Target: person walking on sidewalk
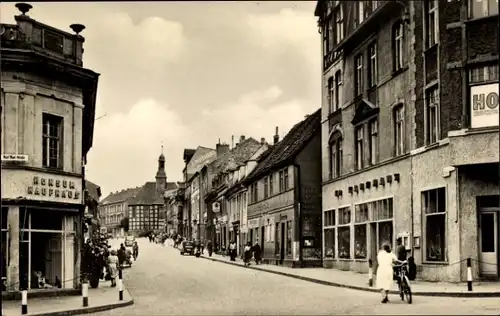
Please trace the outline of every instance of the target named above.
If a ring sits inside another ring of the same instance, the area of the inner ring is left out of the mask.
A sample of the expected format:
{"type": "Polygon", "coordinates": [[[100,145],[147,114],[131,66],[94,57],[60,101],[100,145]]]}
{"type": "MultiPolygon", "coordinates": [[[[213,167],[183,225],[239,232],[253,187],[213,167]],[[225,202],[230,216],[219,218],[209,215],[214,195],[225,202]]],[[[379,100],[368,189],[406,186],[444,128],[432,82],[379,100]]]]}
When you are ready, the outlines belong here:
{"type": "Polygon", "coordinates": [[[252,250],[253,250],[253,254],[255,261],[257,265],[262,261],[261,254],[261,248],[257,240],[252,250]]]}
{"type": "Polygon", "coordinates": [[[111,281],[111,286],[114,287],[116,286],[116,279],[118,275],[119,261],[116,250],[111,250],[109,257],[108,255],[107,264],[111,281]]]}
{"type": "Polygon", "coordinates": [[[244,262],[245,266],[250,265],[250,263],[252,256],[252,248],[250,240],[245,246],[244,249],[244,262]]]}
{"type": "Polygon", "coordinates": [[[213,248],[212,242],[209,240],[207,244],[207,248],[209,256],[210,257],[212,256],[213,248]]]}
{"type": "Polygon", "coordinates": [[[231,241],[229,246],[230,258],[231,261],[235,261],[236,255],[236,242],[232,241],[231,241]]]}
{"type": "Polygon", "coordinates": [[[390,244],[386,242],[378,253],[377,258],[378,266],[376,276],[376,286],[381,290],[382,298],[382,303],[388,303],[388,293],[393,284],[393,264],[397,263],[397,265],[401,263],[396,256],[391,250],[390,244]]]}

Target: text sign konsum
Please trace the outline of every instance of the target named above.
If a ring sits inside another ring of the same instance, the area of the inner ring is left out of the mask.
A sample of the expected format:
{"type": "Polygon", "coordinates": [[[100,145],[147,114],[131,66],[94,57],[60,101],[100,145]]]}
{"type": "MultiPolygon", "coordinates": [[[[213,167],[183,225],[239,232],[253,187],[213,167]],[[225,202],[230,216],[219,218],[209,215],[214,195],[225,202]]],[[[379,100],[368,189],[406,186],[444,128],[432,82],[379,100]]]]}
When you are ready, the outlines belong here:
{"type": "Polygon", "coordinates": [[[62,180],[47,177],[33,176],[32,181],[32,185],[28,186],[27,191],[28,195],[38,195],[51,197],[64,199],[68,199],[79,200],[80,198],[81,192],[77,191],[76,186],[74,181],[62,180]]]}

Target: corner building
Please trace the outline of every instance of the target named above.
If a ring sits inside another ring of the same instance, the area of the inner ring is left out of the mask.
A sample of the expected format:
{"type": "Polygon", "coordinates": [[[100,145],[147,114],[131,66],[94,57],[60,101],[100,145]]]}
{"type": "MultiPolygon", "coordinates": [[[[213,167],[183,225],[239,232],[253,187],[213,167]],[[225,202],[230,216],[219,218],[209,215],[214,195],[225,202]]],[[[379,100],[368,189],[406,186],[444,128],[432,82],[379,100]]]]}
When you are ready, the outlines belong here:
{"type": "Polygon", "coordinates": [[[83,224],[85,187],[84,170],[85,158],[92,145],[98,74],[82,66],[82,58],[84,38],[78,34],[82,29],[81,25],[71,25],[76,34],[68,33],[31,19],[26,13],[32,7],[26,4],[19,4],[23,14],[15,16],[16,25],[1,24],[4,32],[1,36],[1,55],[2,75],[1,79],[2,117],[2,168],[1,172],[2,198],[2,218],[1,229],[2,237],[3,283],[6,291],[16,291],[23,288],[34,290],[38,289],[37,271],[46,277],[47,282],[54,287],[60,280],[62,289],[78,288],[80,273],[80,251],[83,239],[83,224]]]}
{"type": "Polygon", "coordinates": [[[367,273],[369,258],[377,269],[376,255],[383,242],[390,242],[394,247],[396,237],[402,236],[408,253],[414,257],[418,267],[418,277],[426,280],[445,281],[466,281],[466,258],[472,258],[474,278],[498,279],[499,263],[498,211],[499,207],[498,160],[498,53],[496,43],[498,36],[497,12],[493,7],[493,1],[483,1],[480,9],[475,1],[379,1],[361,2],[339,1],[318,1],[316,12],[322,30],[324,59],[322,125],[324,266],[367,273]],[[335,79],[340,70],[343,74],[340,86],[335,79]]]}

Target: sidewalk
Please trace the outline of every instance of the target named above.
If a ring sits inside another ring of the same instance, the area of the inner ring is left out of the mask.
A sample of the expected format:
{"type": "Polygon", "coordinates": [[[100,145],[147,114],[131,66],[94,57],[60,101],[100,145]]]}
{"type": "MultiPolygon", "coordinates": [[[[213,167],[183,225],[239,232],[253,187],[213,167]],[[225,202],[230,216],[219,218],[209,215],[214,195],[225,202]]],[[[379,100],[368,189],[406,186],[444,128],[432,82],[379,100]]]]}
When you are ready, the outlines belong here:
{"type": "MultiPolygon", "coordinates": [[[[123,301],[119,301],[119,292],[117,287],[111,288],[109,282],[100,282],[98,289],[89,289],[88,300],[89,298],[89,307],[83,307],[82,295],[60,297],[40,298],[28,299],[28,315],[46,316],[73,315],[93,313],[109,310],[132,305],[134,302],[128,291],[124,288],[124,294],[123,301]]],[[[3,301],[3,311],[2,315],[7,316],[14,316],[21,315],[21,300],[16,301],[3,301]]]]}
{"type": "MultiPolygon", "coordinates": [[[[313,268],[296,268],[294,269],[280,266],[264,264],[260,265],[256,265],[253,261],[250,266],[245,268],[263,271],[304,280],[325,285],[375,292],[379,292],[378,288],[368,286],[368,275],[349,271],[343,271],[335,269],[313,268]]],[[[412,294],[418,296],[464,297],[500,297],[500,282],[473,282],[473,292],[467,292],[467,283],[428,282],[416,280],[411,282],[412,294]]],[[[235,262],[230,261],[229,257],[213,254],[211,258],[206,255],[202,255],[202,258],[214,261],[245,267],[241,259],[237,258],[235,262]]],[[[395,289],[391,294],[398,294],[395,289]]]]}

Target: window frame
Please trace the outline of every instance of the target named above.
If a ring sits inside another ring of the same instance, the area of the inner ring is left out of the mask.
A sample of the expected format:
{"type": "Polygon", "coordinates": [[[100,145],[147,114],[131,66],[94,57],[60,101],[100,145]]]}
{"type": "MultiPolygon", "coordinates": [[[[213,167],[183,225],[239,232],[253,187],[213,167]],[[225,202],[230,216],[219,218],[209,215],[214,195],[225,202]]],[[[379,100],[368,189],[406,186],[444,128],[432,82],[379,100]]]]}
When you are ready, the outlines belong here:
{"type": "Polygon", "coordinates": [[[405,150],[405,125],[404,104],[399,104],[394,107],[393,111],[394,127],[394,152],[395,156],[399,156],[404,154],[405,150]]]}
{"type": "Polygon", "coordinates": [[[354,255],[354,259],[363,260],[368,258],[368,231],[367,227],[370,222],[370,212],[369,203],[362,203],[358,204],[354,204],[354,214],[353,229],[354,255]],[[364,242],[365,250],[365,255],[364,257],[358,256],[356,256],[356,240],[357,242],[356,233],[356,228],[361,226],[364,226],[365,230],[365,238],[364,242]],[[367,211],[366,218],[365,217],[363,221],[357,221],[357,212],[360,208],[361,206],[365,206],[367,211]]]}
{"type": "Polygon", "coordinates": [[[353,218],[352,220],[353,214],[352,209],[350,205],[348,206],[339,207],[336,211],[338,213],[336,217],[337,222],[336,223],[336,230],[337,238],[336,236],[337,241],[335,249],[337,253],[337,256],[339,259],[352,260],[351,249],[353,230],[352,231],[353,218]],[[340,230],[345,228],[349,228],[349,242],[348,255],[347,257],[343,256],[341,258],[340,253],[340,242],[340,230]],[[347,223],[342,222],[342,224],[339,223],[341,223],[340,219],[340,215],[344,210],[348,210],[350,214],[349,215],[349,222],[347,223]]]}
{"type": "Polygon", "coordinates": [[[271,175],[270,173],[268,177],[269,185],[269,196],[272,196],[274,194],[273,179],[273,173],[271,173],[271,175]]]}
{"type": "Polygon", "coordinates": [[[64,119],[63,117],[44,112],[42,115],[42,165],[44,168],[57,169],[63,169],[63,158],[64,142],[63,137],[64,119]],[[53,159],[50,154],[51,150],[51,140],[56,140],[56,152],[57,150],[56,159],[56,165],[51,165],[51,159],[53,159]],[[57,129],[57,136],[51,135],[51,128],[55,126],[57,129]],[[48,131],[45,129],[48,128],[48,131]]]}
{"type": "Polygon", "coordinates": [[[365,16],[365,1],[357,1],[356,12],[356,18],[357,24],[358,26],[362,24],[364,21],[366,17],[365,16]]]}
{"type": "Polygon", "coordinates": [[[335,112],[338,109],[335,98],[335,81],[333,76],[330,76],[328,79],[327,87],[328,93],[328,99],[329,113],[331,114],[335,112]]]}
{"type": "Polygon", "coordinates": [[[343,140],[341,135],[336,138],[329,143],[329,147],[330,151],[329,153],[330,157],[330,179],[333,179],[342,176],[343,150],[343,140]]]}
{"type": "Polygon", "coordinates": [[[360,125],[355,128],[355,155],[356,153],[355,159],[356,157],[355,162],[356,170],[360,170],[363,169],[364,165],[364,125],[360,125]]]}
{"type": "Polygon", "coordinates": [[[364,68],[363,61],[363,53],[359,54],[355,57],[355,71],[354,75],[355,83],[355,95],[356,97],[362,95],[364,90],[363,83],[364,68]]]}
{"type": "Polygon", "coordinates": [[[493,2],[495,0],[484,0],[481,2],[476,1],[478,0],[468,0],[467,2],[469,11],[468,14],[470,19],[477,19],[486,18],[492,16],[498,15],[498,0],[496,6],[495,5],[491,6],[489,1],[493,2]],[[472,2],[478,3],[482,3],[483,7],[482,8],[482,12],[481,16],[475,16],[474,13],[474,5],[472,5],[472,2]],[[497,13],[492,14],[492,12],[491,8],[497,8],[497,13]]]}
{"type": "Polygon", "coordinates": [[[425,118],[426,122],[425,126],[426,134],[426,144],[431,145],[439,142],[440,138],[440,108],[439,99],[440,90],[437,84],[431,87],[430,87],[425,90],[425,118]],[[431,117],[431,112],[435,112],[433,117],[431,117]],[[431,133],[435,134],[434,135],[435,139],[432,137],[431,133]]]}
{"type": "Polygon", "coordinates": [[[368,123],[369,133],[369,142],[370,152],[369,150],[370,158],[370,165],[374,165],[378,163],[379,149],[378,127],[378,118],[373,118],[375,119],[371,119],[368,123]]]}
{"type": "Polygon", "coordinates": [[[335,93],[335,101],[337,104],[337,109],[341,109],[341,102],[342,104],[341,95],[341,88],[343,84],[342,81],[342,72],[341,70],[337,70],[335,73],[334,77],[335,93]]]}
{"type": "Polygon", "coordinates": [[[434,0],[428,0],[425,4],[425,11],[426,15],[425,22],[425,30],[426,48],[429,48],[439,43],[439,3],[434,0]],[[432,24],[432,29],[431,27],[432,24]]]}
{"type": "Polygon", "coordinates": [[[402,21],[397,21],[393,24],[392,41],[393,67],[393,71],[400,71],[403,67],[404,61],[403,57],[404,53],[404,34],[405,30],[404,25],[402,21]]]}
{"type": "Polygon", "coordinates": [[[268,176],[264,177],[264,199],[268,198],[269,197],[268,184],[268,177],[266,177],[268,176]]]}
{"type": "Polygon", "coordinates": [[[377,70],[378,65],[377,60],[377,45],[375,42],[368,46],[368,60],[369,58],[368,67],[368,84],[370,89],[376,87],[378,82],[377,78],[378,74],[378,68],[377,70]]]}
{"type": "Polygon", "coordinates": [[[335,44],[339,44],[344,38],[344,21],[343,8],[341,3],[340,1],[335,4],[333,11],[333,18],[335,22],[335,44]]]}
{"type": "Polygon", "coordinates": [[[493,83],[498,83],[499,79],[499,65],[490,63],[485,63],[476,65],[469,67],[468,72],[468,78],[469,86],[481,85],[493,83]],[[482,79],[478,76],[481,71],[482,73],[482,79]],[[477,71],[477,76],[473,73],[477,71]]]}
{"type": "Polygon", "coordinates": [[[423,220],[423,228],[424,232],[423,245],[424,249],[423,260],[424,263],[443,263],[448,262],[448,244],[447,240],[448,228],[448,224],[447,222],[448,218],[447,209],[448,211],[447,194],[448,194],[446,186],[442,186],[421,191],[421,205],[423,220]],[[427,225],[428,227],[428,218],[434,216],[444,216],[444,236],[443,241],[444,245],[443,254],[443,260],[430,260],[428,257],[428,242],[427,238],[428,232],[427,225]],[[431,194],[436,194],[436,212],[430,213],[427,212],[426,199],[431,194]],[[439,190],[444,190],[444,211],[439,212],[439,190]]]}

